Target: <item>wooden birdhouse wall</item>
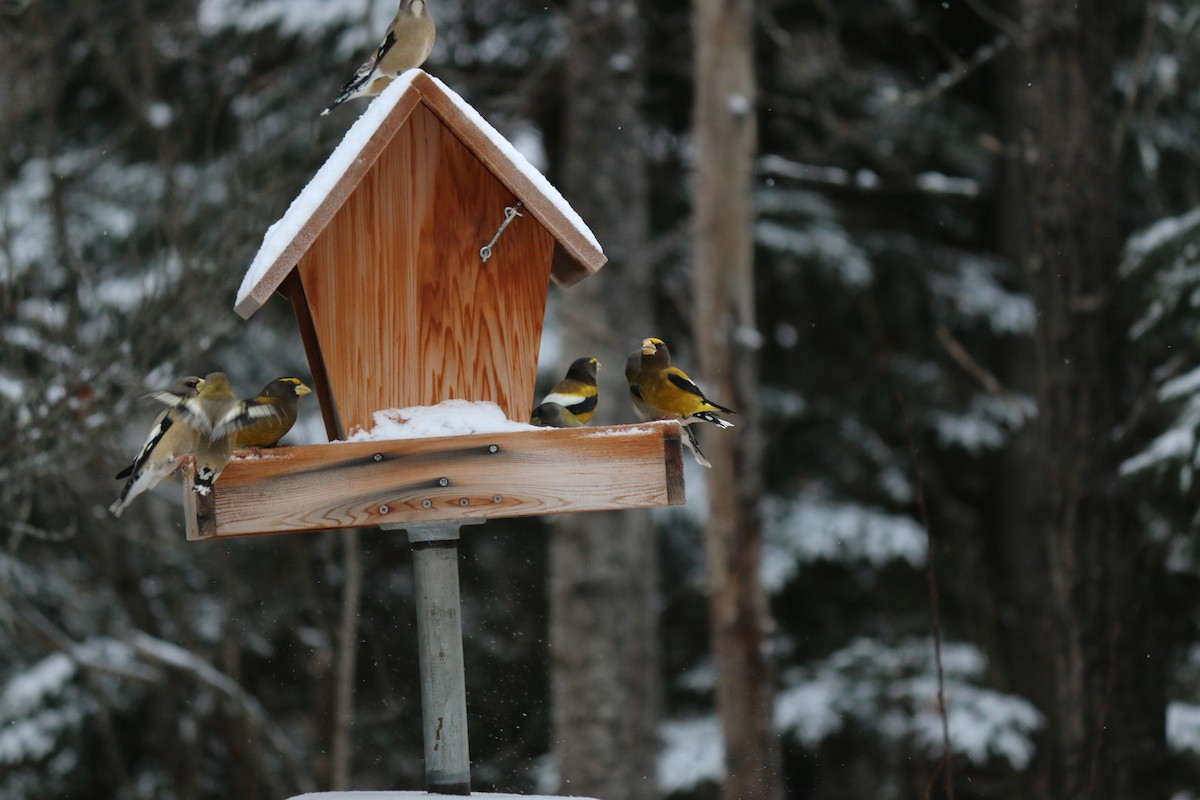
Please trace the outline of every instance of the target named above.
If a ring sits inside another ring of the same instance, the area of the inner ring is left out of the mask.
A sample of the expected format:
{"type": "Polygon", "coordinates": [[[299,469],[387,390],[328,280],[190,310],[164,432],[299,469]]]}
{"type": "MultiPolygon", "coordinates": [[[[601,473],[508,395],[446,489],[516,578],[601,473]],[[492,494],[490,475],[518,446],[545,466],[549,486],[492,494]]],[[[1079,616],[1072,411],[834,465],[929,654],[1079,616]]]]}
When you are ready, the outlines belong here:
{"type": "Polygon", "coordinates": [[[529,212],[513,220],[498,241],[488,262],[480,262],[479,249],[490,241],[515,197],[423,102],[417,104],[380,156],[299,262],[298,270],[329,383],[329,389],[345,434],[358,426],[369,427],[374,410],[432,404],[451,398],[496,402],[510,418],[525,421],[532,405],[537,358],[556,239],[529,212]]]}

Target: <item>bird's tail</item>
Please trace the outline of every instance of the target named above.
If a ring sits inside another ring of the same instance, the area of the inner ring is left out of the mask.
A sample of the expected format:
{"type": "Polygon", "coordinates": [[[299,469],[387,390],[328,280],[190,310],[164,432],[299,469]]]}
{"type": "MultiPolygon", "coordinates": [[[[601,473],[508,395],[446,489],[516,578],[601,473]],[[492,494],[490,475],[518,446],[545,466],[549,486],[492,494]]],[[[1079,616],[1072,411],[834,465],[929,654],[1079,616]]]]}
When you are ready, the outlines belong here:
{"type": "MultiPolygon", "coordinates": [[[[723,419],[708,411],[702,411],[691,415],[694,418],[700,419],[714,424],[723,429],[734,427],[733,423],[723,419]]],[[[732,413],[732,412],[722,408],[722,410],[732,413]]]]}
{"type": "Polygon", "coordinates": [[[711,468],[712,465],[700,449],[695,434],[690,427],[684,426],[683,429],[685,436],[682,441],[683,445],[691,451],[697,463],[706,468],[711,468]]]}
{"type": "Polygon", "coordinates": [[[336,107],[360,94],[365,86],[369,81],[374,70],[374,62],[370,61],[360,66],[352,78],[340,88],[334,101],[321,112],[321,116],[327,115],[336,107]]]}

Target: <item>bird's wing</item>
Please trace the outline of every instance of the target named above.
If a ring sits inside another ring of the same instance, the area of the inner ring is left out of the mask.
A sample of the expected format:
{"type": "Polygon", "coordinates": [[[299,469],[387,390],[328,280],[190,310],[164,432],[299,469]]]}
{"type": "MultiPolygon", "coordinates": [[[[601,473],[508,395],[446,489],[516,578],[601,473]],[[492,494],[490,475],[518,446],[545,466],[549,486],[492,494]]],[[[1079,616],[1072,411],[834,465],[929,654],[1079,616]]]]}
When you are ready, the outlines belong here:
{"type": "Polygon", "coordinates": [[[230,434],[251,424],[257,420],[279,415],[280,411],[275,404],[253,400],[245,400],[239,402],[224,415],[213,427],[210,437],[215,439],[230,434]]]}
{"type": "Polygon", "coordinates": [[[673,367],[666,371],[668,380],[676,387],[684,391],[704,399],[704,395],[697,385],[684,373],[677,368],[673,367]]]}
{"type": "Polygon", "coordinates": [[[554,392],[543,398],[543,403],[555,403],[577,415],[596,410],[598,403],[598,396],[595,392],[589,395],[554,392]]]}
{"type": "Polygon", "coordinates": [[[141,450],[130,465],[114,476],[114,480],[120,480],[132,476],[148,458],[173,424],[175,420],[169,410],[161,413],[152,428],[141,450]]]}

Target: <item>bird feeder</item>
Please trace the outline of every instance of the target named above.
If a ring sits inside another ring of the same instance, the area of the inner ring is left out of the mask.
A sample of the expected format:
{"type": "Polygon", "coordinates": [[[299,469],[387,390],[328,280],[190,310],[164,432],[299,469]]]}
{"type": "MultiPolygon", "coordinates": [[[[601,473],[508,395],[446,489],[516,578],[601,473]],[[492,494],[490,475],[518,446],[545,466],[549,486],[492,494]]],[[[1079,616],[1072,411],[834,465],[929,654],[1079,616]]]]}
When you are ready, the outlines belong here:
{"type": "Polygon", "coordinates": [[[450,794],[469,791],[455,546],[461,524],[501,517],[674,505],[684,503],[679,424],[672,422],[591,428],[523,430],[437,438],[331,443],[358,427],[369,428],[377,410],[432,405],[451,399],[495,402],[510,420],[525,422],[530,416],[549,282],[567,287],[597,272],[607,259],[585,224],[547,181],[469,105],[437,79],[415,69],[398,78],[373,101],[279,222],[272,226],[240,289],[234,310],[247,319],[277,291],[292,303],[330,444],[280,448],[231,461],[206,497],[185,489],[188,539],[369,527],[406,530],[414,543],[428,788],[450,794]]]}

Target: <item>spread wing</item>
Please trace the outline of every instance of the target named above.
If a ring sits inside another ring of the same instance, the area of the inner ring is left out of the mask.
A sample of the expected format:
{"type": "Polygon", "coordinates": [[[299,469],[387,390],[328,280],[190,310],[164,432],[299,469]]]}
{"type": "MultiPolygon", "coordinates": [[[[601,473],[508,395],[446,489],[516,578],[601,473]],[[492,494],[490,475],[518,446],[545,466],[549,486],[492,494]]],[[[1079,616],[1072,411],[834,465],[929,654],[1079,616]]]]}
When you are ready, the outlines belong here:
{"type": "Polygon", "coordinates": [[[239,402],[224,415],[213,427],[211,437],[215,439],[232,433],[248,426],[257,420],[273,416],[278,416],[280,412],[276,406],[272,404],[253,400],[245,400],[239,402]]]}

